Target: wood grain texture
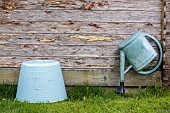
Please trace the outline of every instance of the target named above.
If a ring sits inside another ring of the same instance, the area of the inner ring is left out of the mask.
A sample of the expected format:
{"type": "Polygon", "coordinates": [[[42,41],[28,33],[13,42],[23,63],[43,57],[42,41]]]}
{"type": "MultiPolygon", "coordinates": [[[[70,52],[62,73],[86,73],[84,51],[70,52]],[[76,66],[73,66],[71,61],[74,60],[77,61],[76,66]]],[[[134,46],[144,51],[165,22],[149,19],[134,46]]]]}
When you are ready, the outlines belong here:
{"type": "Polygon", "coordinates": [[[74,45],[66,46],[63,45],[63,46],[55,44],[39,44],[35,45],[29,44],[7,44],[3,45],[0,45],[1,50],[0,51],[1,55],[0,56],[30,56],[34,57],[38,56],[42,56],[46,57],[51,56],[85,56],[83,57],[88,56],[105,57],[105,56],[108,57],[116,56],[116,53],[118,56],[119,52],[118,47],[105,45],[91,46],[78,46],[74,45]]]}
{"type": "MultiPolygon", "coordinates": [[[[88,83],[95,86],[97,85],[108,86],[119,86],[119,72],[115,70],[109,69],[104,69],[80,70],[74,70],[62,69],[65,83],[66,86],[73,86],[77,84],[82,85],[86,83],[88,83]]],[[[130,71],[126,74],[125,79],[125,86],[146,86],[153,85],[158,82],[160,82],[160,79],[161,71],[157,71],[152,74],[148,75],[145,75],[141,76],[141,75],[134,72],[135,71],[130,71]]],[[[12,83],[17,85],[19,74],[19,68],[0,68],[1,73],[0,74],[0,83],[12,83]]]]}
{"type": "Polygon", "coordinates": [[[164,85],[170,87],[170,1],[168,0],[167,1],[167,5],[166,3],[167,9],[166,15],[167,19],[166,17],[167,24],[166,28],[167,28],[166,34],[167,32],[166,37],[166,45],[167,49],[165,53],[165,59],[164,57],[165,62],[164,69],[164,74],[163,79],[164,85]]]}
{"type": "Polygon", "coordinates": [[[70,69],[79,68],[108,68],[112,68],[114,64],[115,65],[119,65],[118,60],[116,60],[118,56],[110,57],[97,57],[96,55],[92,55],[88,56],[89,55],[80,55],[64,56],[60,56],[56,57],[52,56],[45,57],[45,56],[40,57],[36,57],[22,56],[21,54],[21,56],[1,57],[0,67],[20,67],[21,63],[25,61],[32,60],[45,59],[54,60],[58,60],[63,68],[72,68],[70,69]]]}
{"type": "MultiPolygon", "coordinates": [[[[165,58],[165,62],[166,60],[164,68],[166,69],[170,69],[170,49],[166,49],[168,50],[165,52],[166,57],[165,58]]],[[[167,74],[167,73],[166,72],[166,74],[167,74]]],[[[170,74],[169,73],[169,75],[170,75],[170,74]]]]}
{"type": "MultiPolygon", "coordinates": [[[[167,24],[166,29],[167,27],[167,32],[166,30],[167,34],[167,40],[170,40],[170,10],[166,12],[166,15],[167,19],[166,17],[167,24]]],[[[168,42],[169,43],[170,45],[170,42],[168,42]]],[[[170,2],[169,3],[170,5],[170,2]]]]}
{"type": "MultiPolygon", "coordinates": [[[[132,10],[137,11],[141,10],[152,11],[160,11],[161,7],[161,1],[157,0],[140,0],[136,2],[136,0],[89,0],[91,1],[87,0],[9,0],[15,3],[15,6],[8,8],[17,9],[74,9],[74,10],[78,9],[82,9],[82,5],[85,4],[93,4],[93,7],[89,10],[132,10]]],[[[6,0],[2,0],[0,2],[1,9],[2,8],[3,8],[5,2],[2,2],[6,0]]],[[[7,0],[6,1],[7,4],[7,0]]]]}
{"type": "MultiPolygon", "coordinates": [[[[170,1],[167,1],[167,10],[166,15],[167,19],[166,17],[167,24],[166,29],[167,27],[167,32],[166,30],[167,36],[166,34],[167,39],[166,37],[167,42],[167,46],[168,50],[165,52],[169,54],[170,52],[170,8],[169,4],[170,6],[170,1]]],[[[169,55],[168,57],[170,57],[169,55]]],[[[170,64],[170,61],[169,62],[170,64]]],[[[169,68],[170,68],[170,67],[169,66],[169,68]]]]}
{"type": "MultiPolygon", "coordinates": [[[[119,54],[118,45],[136,31],[140,30],[141,31],[147,32],[155,37],[159,40],[161,39],[161,0],[143,0],[139,1],[133,0],[90,0],[36,0],[0,0],[0,49],[0,83],[9,81],[11,83],[15,81],[15,85],[17,83],[19,72],[19,68],[24,61],[40,59],[51,59],[60,61],[63,71],[64,80],[67,86],[73,86],[77,84],[81,85],[88,81],[91,85],[114,86],[119,86],[119,54]]],[[[150,75],[142,76],[130,70],[125,77],[125,86],[145,86],[152,85],[156,82],[161,82],[161,71],[159,70],[150,75]]],[[[157,60],[156,58],[151,65],[151,67],[156,64],[157,60]]],[[[125,68],[128,65],[127,62],[125,68]]]]}
{"type": "MultiPolygon", "coordinates": [[[[73,55],[53,56],[40,56],[42,57],[35,56],[26,56],[22,55],[8,56],[1,56],[0,59],[1,57],[0,67],[20,67],[22,62],[30,60],[40,60],[38,59],[45,60],[56,60],[60,62],[62,67],[63,68],[76,69],[74,68],[81,69],[89,69],[94,68],[98,69],[103,68],[114,68],[118,70],[119,70],[119,54],[117,57],[116,55],[110,56],[105,56],[89,55],[85,55],[81,54],[83,55],[73,55]]],[[[151,68],[156,65],[158,58],[155,59],[155,60],[151,62],[150,66],[151,68]]],[[[128,62],[125,63],[126,67],[129,66],[128,62]]]]}
{"type": "MultiPolygon", "coordinates": [[[[170,68],[166,68],[164,71],[165,71],[165,75],[163,79],[164,79],[164,85],[170,87],[170,68]]],[[[170,67],[170,65],[168,66],[170,67]]],[[[170,57],[170,56],[169,55],[169,57],[170,57]]]]}
{"type": "MultiPolygon", "coordinates": [[[[41,34],[27,34],[23,33],[21,34],[0,34],[0,45],[7,44],[48,44],[65,45],[83,45],[81,46],[90,45],[97,46],[102,45],[115,46],[115,50],[117,48],[118,50],[118,45],[124,40],[128,38],[131,34],[127,35],[118,35],[110,33],[91,33],[93,34],[87,33],[89,34],[83,33],[78,33],[70,34],[66,33],[62,34],[52,34],[54,33],[48,34],[45,33],[41,34]]],[[[161,35],[157,35],[151,34],[152,35],[159,40],[161,40],[161,35]]]]}
{"type": "Polygon", "coordinates": [[[166,14],[166,18],[167,22],[170,22],[169,20],[170,18],[170,11],[168,12],[167,10],[166,14]]]}
{"type": "Polygon", "coordinates": [[[167,30],[166,33],[167,31],[166,40],[166,45],[167,49],[165,53],[166,57],[165,61],[166,59],[165,72],[166,76],[164,77],[169,77],[170,75],[168,72],[169,72],[170,66],[170,8],[169,4],[170,6],[170,1],[167,1],[167,10],[166,14],[167,20],[166,18],[167,22],[167,27],[166,25],[167,30]]]}
{"type": "Polygon", "coordinates": [[[58,22],[9,22],[5,21],[0,24],[0,33],[40,33],[107,33],[120,35],[121,34],[130,34],[133,32],[138,30],[147,32],[151,34],[160,34],[161,30],[160,31],[161,26],[160,24],[152,23],[139,23],[137,24],[132,22],[132,23],[123,22],[125,23],[116,22],[110,22],[106,23],[98,22],[76,22],[72,21],[58,22]]]}
{"type": "Polygon", "coordinates": [[[74,21],[93,22],[145,22],[150,23],[148,22],[160,23],[161,19],[161,12],[157,12],[141,11],[97,11],[79,10],[14,10],[10,11],[4,10],[0,10],[0,14],[1,16],[0,20],[5,21],[13,21],[17,22],[21,21],[26,22],[37,22],[47,21],[45,22],[52,21],[74,21]]]}
{"type": "Polygon", "coordinates": [[[166,8],[167,12],[170,12],[170,1],[168,0],[167,0],[166,4],[166,8]]]}

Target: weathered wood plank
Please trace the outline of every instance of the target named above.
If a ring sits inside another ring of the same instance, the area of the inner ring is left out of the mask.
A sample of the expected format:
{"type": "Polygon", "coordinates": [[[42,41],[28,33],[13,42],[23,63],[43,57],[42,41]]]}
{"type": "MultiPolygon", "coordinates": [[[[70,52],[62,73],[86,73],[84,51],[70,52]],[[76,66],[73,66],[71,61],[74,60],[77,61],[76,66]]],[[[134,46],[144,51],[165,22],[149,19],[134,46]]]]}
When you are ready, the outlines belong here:
{"type": "Polygon", "coordinates": [[[152,23],[137,23],[139,24],[133,23],[121,23],[117,22],[109,23],[91,22],[81,22],[68,21],[64,22],[2,22],[0,25],[0,33],[104,33],[121,34],[129,34],[133,32],[138,30],[147,32],[153,34],[160,34],[161,32],[160,27],[161,29],[161,25],[160,24],[152,23]]]}
{"type": "Polygon", "coordinates": [[[166,44],[168,49],[170,49],[170,36],[167,36],[166,44]]]}
{"type": "MultiPolygon", "coordinates": [[[[167,19],[166,17],[167,25],[166,27],[167,29],[166,33],[167,31],[167,37],[166,35],[167,40],[168,40],[169,40],[169,41],[168,41],[167,41],[169,45],[170,43],[170,42],[169,43],[170,40],[170,15],[170,11],[168,12],[166,12],[166,15],[167,19]]],[[[166,47],[170,48],[169,46],[166,47]]],[[[170,1],[169,4],[170,6],[170,1]]]]}
{"type": "Polygon", "coordinates": [[[167,25],[166,28],[167,26],[167,31],[169,35],[170,33],[170,12],[166,12],[166,18],[167,16],[166,22],[167,20],[167,25]]]}
{"type": "MultiPolygon", "coordinates": [[[[165,85],[169,87],[170,87],[170,68],[169,68],[168,68],[164,70],[165,74],[164,78],[163,76],[164,84],[165,85]]],[[[170,65],[168,66],[170,67],[170,65]]],[[[169,55],[169,57],[170,57],[170,56],[169,55]]]]}
{"type": "Polygon", "coordinates": [[[165,52],[165,57],[164,58],[165,64],[163,68],[165,69],[163,70],[165,75],[163,77],[163,81],[164,85],[169,86],[170,86],[170,81],[169,83],[170,77],[170,72],[169,74],[170,70],[169,72],[170,68],[170,1],[168,0],[165,2],[167,3],[166,6],[166,25],[167,23],[166,28],[166,34],[167,32],[166,37],[166,48],[167,48],[165,52]]]}
{"type": "MultiPolygon", "coordinates": [[[[66,34],[68,33],[60,34],[27,34],[21,33],[23,34],[0,34],[0,42],[1,46],[3,44],[49,44],[66,45],[91,45],[96,46],[100,45],[117,46],[124,40],[128,38],[131,34],[127,35],[116,35],[111,33],[105,34],[104,33],[102,34],[98,33],[100,34],[95,33],[91,34],[82,34],[84,33],[79,34],[75,33],[76,34],[66,34]]],[[[151,34],[152,35],[159,40],[161,40],[161,35],[157,35],[151,34]]]]}
{"type": "MultiPolygon", "coordinates": [[[[75,69],[88,69],[99,68],[97,69],[104,68],[115,68],[115,69],[119,68],[119,55],[115,55],[115,54],[112,56],[100,56],[100,57],[96,55],[73,55],[53,56],[47,56],[49,57],[44,56],[40,57],[30,56],[26,56],[22,55],[18,56],[2,56],[0,57],[1,61],[0,63],[0,67],[20,67],[22,62],[30,60],[36,60],[43,59],[56,60],[60,61],[62,68],[75,69]]],[[[156,57],[155,60],[150,64],[151,68],[156,65],[158,59],[156,57]]],[[[128,62],[126,62],[126,67],[129,66],[128,62]]]]}
{"type": "MultiPolygon", "coordinates": [[[[94,46],[86,45],[67,45],[49,44],[0,44],[0,56],[26,56],[37,57],[35,56],[42,57],[40,56],[46,57],[51,56],[49,57],[56,56],[54,57],[61,56],[73,56],[77,55],[78,56],[82,56],[87,57],[85,56],[100,57],[108,57],[119,56],[119,51],[118,46],[99,45],[92,45],[94,46]]],[[[158,52],[157,46],[156,48],[154,45],[155,50],[158,52]]]]}
{"type": "Polygon", "coordinates": [[[91,5],[91,8],[86,8],[84,9],[97,10],[132,10],[137,11],[141,10],[152,11],[160,11],[161,9],[161,1],[159,0],[144,0],[140,1],[132,0],[95,0],[58,0],[21,0],[8,0],[11,1],[15,5],[6,7],[5,4],[8,4],[8,1],[4,2],[2,2],[6,0],[1,0],[0,3],[0,9],[4,8],[11,9],[64,9],[83,9],[83,5],[87,4],[91,5]]]}
{"type": "Polygon", "coordinates": [[[0,14],[1,16],[0,20],[3,21],[16,21],[14,22],[22,21],[26,22],[47,21],[75,21],[94,22],[147,22],[147,23],[151,22],[156,23],[160,23],[161,19],[161,12],[157,12],[139,11],[100,11],[96,11],[78,10],[14,10],[10,11],[6,10],[0,10],[0,14]]]}
{"type": "MultiPolygon", "coordinates": [[[[66,34],[68,33],[62,34],[27,34],[21,33],[23,34],[0,34],[0,44],[50,44],[67,45],[118,45],[116,44],[121,42],[116,40],[118,40],[118,39],[122,40],[130,36],[128,35],[123,35],[113,36],[109,34],[75,34],[66,34]]],[[[160,39],[160,36],[159,37],[160,39]]]]}
{"type": "MultiPolygon", "coordinates": [[[[170,34],[170,21],[168,19],[167,22],[168,20],[167,25],[166,29],[167,27],[167,34],[170,34]]],[[[169,37],[169,36],[168,35],[168,37],[169,37]]]]}
{"type": "MultiPolygon", "coordinates": [[[[118,70],[106,69],[101,69],[83,70],[72,70],[62,69],[63,71],[63,75],[65,83],[67,86],[82,85],[87,82],[91,84],[92,85],[112,86],[119,86],[119,72],[118,70]]],[[[142,76],[133,71],[130,71],[126,74],[125,79],[125,86],[146,86],[153,85],[158,82],[160,82],[161,76],[161,71],[157,71],[149,75],[144,75],[142,76]]],[[[19,68],[0,68],[0,83],[13,83],[17,85],[18,78],[19,74],[19,68]]]]}
{"type": "Polygon", "coordinates": [[[169,13],[170,11],[170,1],[168,0],[167,0],[166,5],[166,9],[169,13]]]}
{"type": "Polygon", "coordinates": [[[118,56],[110,57],[99,57],[95,55],[89,55],[91,56],[85,55],[80,55],[64,56],[60,56],[52,57],[54,56],[42,57],[34,57],[24,56],[20,55],[22,56],[15,56],[7,57],[9,56],[0,57],[1,61],[0,63],[0,67],[20,67],[20,66],[22,62],[30,60],[45,59],[57,60],[60,61],[62,67],[65,68],[72,68],[70,69],[79,68],[107,68],[111,68],[115,65],[119,65],[118,60],[116,60],[118,56]]]}
{"type": "Polygon", "coordinates": [[[170,21],[170,11],[168,12],[166,12],[166,18],[168,24],[170,21]]]}
{"type": "Polygon", "coordinates": [[[167,1],[167,5],[166,3],[167,9],[166,15],[167,19],[166,17],[167,24],[166,29],[167,27],[167,31],[165,32],[167,32],[166,39],[166,45],[167,49],[165,53],[165,59],[164,57],[165,62],[164,69],[164,73],[165,75],[163,77],[163,81],[165,84],[163,85],[170,86],[170,1],[168,0],[167,1]]]}
{"type": "Polygon", "coordinates": [[[105,56],[110,57],[108,56],[113,56],[120,53],[119,52],[118,47],[112,46],[106,46],[102,45],[94,46],[75,46],[77,45],[71,46],[63,46],[55,44],[40,44],[36,45],[28,44],[6,44],[4,45],[0,45],[0,56],[21,56],[41,56],[45,57],[52,56],[69,56],[73,55],[90,56],[103,57],[105,56]]]}
{"type": "Polygon", "coordinates": [[[167,62],[167,68],[170,69],[170,1],[168,0],[167,1],[167,5],[166,3],[167,9],[166,15],[167,19],[166,18],[167,22],[167,33],[166,37],[167,45],[167,50],[165,54],[166,54],[167,59],[166,64],[167,62]]]}
{"type": "MultiPolygon", "coordinates": [[[[166,62],[165,62],[167,66],[169,66],[170,68],[170,47],[168,46],[167,49],[165,53],[166,59],[165,57],[166,62]]],[[[167,44],[169,45],[170,45],[170,44],[167,44]]]]}
{"type": "Polygon", "coordinates": [[[165,61],[164,70],[164,72],[167,68],[168,70],[170,66],[170,49],[168,47],[164,54],[165,56],[163,60],[165,61]]]}

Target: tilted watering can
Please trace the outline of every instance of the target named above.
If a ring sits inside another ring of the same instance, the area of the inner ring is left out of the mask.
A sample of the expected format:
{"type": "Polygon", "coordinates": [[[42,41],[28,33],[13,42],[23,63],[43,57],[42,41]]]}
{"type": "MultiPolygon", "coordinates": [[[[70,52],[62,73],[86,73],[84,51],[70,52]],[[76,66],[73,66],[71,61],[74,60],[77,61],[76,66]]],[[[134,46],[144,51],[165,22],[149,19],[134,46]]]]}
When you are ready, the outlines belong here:
{"type": "Polygon", "coordinates": [[[146,33],[138,31],[139,32],[135,32],[134,34],[124,41],[119,45],[120,55],[120,85],[117,89],[117,93],[125,93],[124,84],[124,75],[129,69],[133,67],[133,68],[137,73],[144,74],[149,74],[155,71],[160,65],[162,61],[162,49],[161,45],[158,41],[157,39],[150,35],[146,33]],[[143,71],[144,68],[150,64],[153,59],[157,56],[157,53],[151,45],[146,38],[147,37],[148,37],[154,40],[158,46],[159,48],[159,60],[157,64],[153,69],[145,71],[143,71]],[[124,69],[125,61],[125,56],[126,58],[130,64],[130,65],[126,70],[124,69]]]}

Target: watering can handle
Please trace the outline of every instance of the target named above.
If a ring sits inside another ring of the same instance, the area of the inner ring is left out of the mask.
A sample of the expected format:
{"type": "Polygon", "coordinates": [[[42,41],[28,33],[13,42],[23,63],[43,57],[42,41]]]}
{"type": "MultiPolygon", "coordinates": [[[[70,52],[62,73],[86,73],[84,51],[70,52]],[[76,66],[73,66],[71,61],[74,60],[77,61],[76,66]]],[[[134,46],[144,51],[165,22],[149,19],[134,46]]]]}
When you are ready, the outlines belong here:
{"type": "Polygon", "coordinates": [[[147,36],[155,41],[159,48],[159,51],[160,55],[159,60],[157,64],[152,70],[146,71],[138,71],[138,73],[143,74],[149,74],[155,71],[160,65],[162,61],[162,54],[163,56],[162,47],[160,43],[159,43],[157,39],[150,35],[150,34],[144,33],[146,37],[147,36]]]}

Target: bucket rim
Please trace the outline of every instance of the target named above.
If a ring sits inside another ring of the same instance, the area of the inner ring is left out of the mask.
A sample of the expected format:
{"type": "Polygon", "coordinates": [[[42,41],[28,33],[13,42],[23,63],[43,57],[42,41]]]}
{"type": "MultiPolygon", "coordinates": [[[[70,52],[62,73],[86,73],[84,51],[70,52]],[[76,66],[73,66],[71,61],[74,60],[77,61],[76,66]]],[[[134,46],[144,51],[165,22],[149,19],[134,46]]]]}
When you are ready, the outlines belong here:
{"type": "Polygon", "coordinates": [[[57,61],[55,60],[28,60],[30,61],[26,61],[21,64],[27,66],[35,67],[39,66],[40,67],[49,66],[61,64],[57,61]]]}
{"type": "Polygon", "coordinates": [[[138,31],[134,33],[120,44],[119,47],[120,50],[124,48],[136,39],[137,37],[137,36],[142,32],[138,31]]]}

